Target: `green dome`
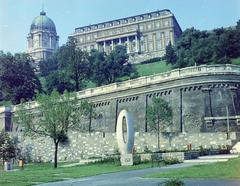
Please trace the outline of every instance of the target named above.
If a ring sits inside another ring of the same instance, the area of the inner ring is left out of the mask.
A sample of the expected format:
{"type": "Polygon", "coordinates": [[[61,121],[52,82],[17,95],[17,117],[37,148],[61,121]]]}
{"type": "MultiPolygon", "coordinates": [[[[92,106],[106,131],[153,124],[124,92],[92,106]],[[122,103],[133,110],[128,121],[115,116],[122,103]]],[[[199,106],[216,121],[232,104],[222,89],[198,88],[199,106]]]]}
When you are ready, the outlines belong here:
{"type": "Polygon", "coordinates": [[[47,17],[45,12],[43,10],[40,14],[40,16],[37,16],[33,21],[31,25],[30,33],[31,32],[39,30],[44,30],[48,31],[57,33],[56,32],[56,30],[54,22],[48,17],[47,17]]]}

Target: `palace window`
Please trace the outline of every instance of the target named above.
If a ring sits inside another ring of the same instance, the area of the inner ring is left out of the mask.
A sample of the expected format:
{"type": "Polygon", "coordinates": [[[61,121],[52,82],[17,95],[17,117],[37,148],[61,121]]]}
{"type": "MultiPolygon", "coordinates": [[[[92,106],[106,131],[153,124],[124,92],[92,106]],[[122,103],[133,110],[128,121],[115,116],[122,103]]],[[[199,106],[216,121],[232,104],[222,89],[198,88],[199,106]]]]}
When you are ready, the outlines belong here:
{"type": "Polygon", "coordinates": [[[151,30],[152,28],[152,24],[148,24],[147,26],[148,30],[151,30]]]}
{"type": "Polygon", "coordinates": [[[169,21],[167,20],[164,21],[164,26],[169,26],[169,21]]]}

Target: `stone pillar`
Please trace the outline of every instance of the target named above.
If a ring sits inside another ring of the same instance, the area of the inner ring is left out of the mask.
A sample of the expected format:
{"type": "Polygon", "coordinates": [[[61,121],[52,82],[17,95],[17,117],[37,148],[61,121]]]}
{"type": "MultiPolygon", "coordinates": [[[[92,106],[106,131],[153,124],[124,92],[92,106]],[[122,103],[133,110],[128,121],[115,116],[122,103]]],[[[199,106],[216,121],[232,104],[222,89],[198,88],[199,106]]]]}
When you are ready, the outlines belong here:
{"type": "Polygon", "coordinates": [[[173,45],[174,43],[173,31],[170,31],[169,34],[171,44],[173,45]]]}
{"type": "Polygon", "coordinates": [[[137,35],[135,35],[135,50],[137,54],[139,51],[139,43],[137,35]]]}
{"type": "Polygon", "coordinates": [[[144,44],[145,52],[146,52],[150,51],[148,49],[148,35],[144,36],[144,44]]]}
{"type": "Polygon", "coordinates": [[[121,45],[122,41],[121,43],[121,38],[119,38],[119,45],[121,45]]]}
{"type": "Polygon", "coordinates": [[[114,43],[112,39],[111,41],[111,45],[112,49],[111,48],[112,52],[114,48],[114,43]]]}
{"type": "Polygon", "coordinates": [[[165,47],[165,35],[163,31],[161,34],[161,35],[162,49],[166,48],[165,47]]]}
{"type": "Polygon", "coordinates": [[[156,51],[157,50],[156,43],[156,36],[155,32],[152,36],[153,42],[153,51],[156,51]]]}
{"type": "Polygon", "coordinates": [[[128,35],[127,38],[127,53],[130,53],[130,43],[128,35]]]}
{"type": "Polygon", "coordinates": [[[106,52],[106,41],[103,41],[103,51],[106,52]]]}
{"type": "Polygon", "coordinates": [[[39,35],[39,39],[38,48],[42,47],[41,46],[41,35],[39,33],[38,37],[39,35]]]}
{"type": "Polygon", "coordinates": [[[49,40],[50,44],[50,48],[52,48],[52,36],[50,34],[50,42],[49,40]]]}

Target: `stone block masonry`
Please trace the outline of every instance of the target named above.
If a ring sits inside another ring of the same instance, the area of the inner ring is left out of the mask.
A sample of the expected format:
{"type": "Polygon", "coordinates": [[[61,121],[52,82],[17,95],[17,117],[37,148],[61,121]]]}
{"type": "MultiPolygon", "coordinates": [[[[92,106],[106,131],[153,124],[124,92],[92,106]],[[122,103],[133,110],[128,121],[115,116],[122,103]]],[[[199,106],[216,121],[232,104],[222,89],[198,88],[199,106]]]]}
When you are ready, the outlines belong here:
{"type": "MultiPolygon", "coordinates": [[[[101,132],[85,133],[73,132],[69,132],[69,137],[70,143],[64,146],[60,144],[59,148],[58,161],[65,161],[86,159],[92,157],[104,157],[105,155],[109,155],[114,154],[118,151],[116,137],[115,133],[106,133],[104,138],[101,132]]],[[[161,136],[160,141],[161,150],[172,150],[176,149],[181,150],[186,150],[188,144],[192,144],[192,149],[199,149],[201,145],[204,148],[212,148],[216,149],[219,148],[219,145],[231,145],[231,140],[234,140],[236,136],[232,132],[231,139],[227,139],[227,135],[222,133],[193,133],[189,134],[179,134],[173,137],[171,143],[169,143],[169,138],[161,136]]],[[[54,145],[51,139],[47,138],[40,138],[34,139],[26,138],[24,139],[20,133],[18,137],[21,142],[19,146],[20,146],[23,155],[28,159],[32,161],[39,162],[39,161],[48,162],[53,161],[54,145]]],[[[151,151],[157,151],[157,138],[156,134],[150,133],[139,133],[138,131],[135,135],[135,143],[134,145],[137,153],[143,153],[146,148],[151,151]]]]}

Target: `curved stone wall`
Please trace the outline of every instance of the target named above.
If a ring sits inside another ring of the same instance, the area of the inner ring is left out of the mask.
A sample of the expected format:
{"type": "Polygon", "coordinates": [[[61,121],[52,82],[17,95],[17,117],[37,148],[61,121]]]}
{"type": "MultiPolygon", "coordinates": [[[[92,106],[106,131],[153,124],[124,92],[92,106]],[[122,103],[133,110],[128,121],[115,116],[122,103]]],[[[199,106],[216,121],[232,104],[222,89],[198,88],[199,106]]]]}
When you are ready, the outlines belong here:
{"type": "MultiPolygon", "coordinates": [[[[102,116],[95,119],[91,116],[86,123],[88,131],[82,131],[86,133],[85,141],[90,142],[83,145],[85,150],[81,150],[82,155],[91,154],[92,139],[91,134],[97,134],[96,141],[102,141],[104,148],[104,152],[95,150],[98,154],[105,153],[112,153],[116,145],[115,135],[116,129],[117,117],[120,111],[124,109],[131,113],[133,117],[134,128],[136,135],[143,136],[136,140],[135,144],[137,151],[143,151],[145,145],[152,149],[156,146],[154,134],[149,129],[149,125],[147,119],[147,106],[150,105],[154,96],[161,97],[169,103],[173,111],[174,136],[171,147],[167,140],[162,148],[170,148],[184,149],[189,142],[196,148],[200,145],[208,147],[222,145],[230,145],[240,140],[240,131],[240,67],[236,65],[215,65],[205,66],[205,65],[182,69],[178,69],[164,73],[145,77],[86,90],[81,91],[76,93],[79,100],[86,99],[90,100],[93,104],[93,110],[96,114],[102,116]],[[231,139],[227,139],[227,115],[226,108],[228,108],[229,114],[230,131],[232,135],[231,139]]],[[[6,127],[6,121],[10,121],[11,114],[4,109],[0,109],[1,128],[6,127]]],[[[30,102],[32,109],[36,109],[38,105],[34,102],[30,102]]],[[[12,112],[17,109],[13,107],[12,112]]],[[[74,142],[74,136],[72,136],[72,141],[74,142]]]]}

